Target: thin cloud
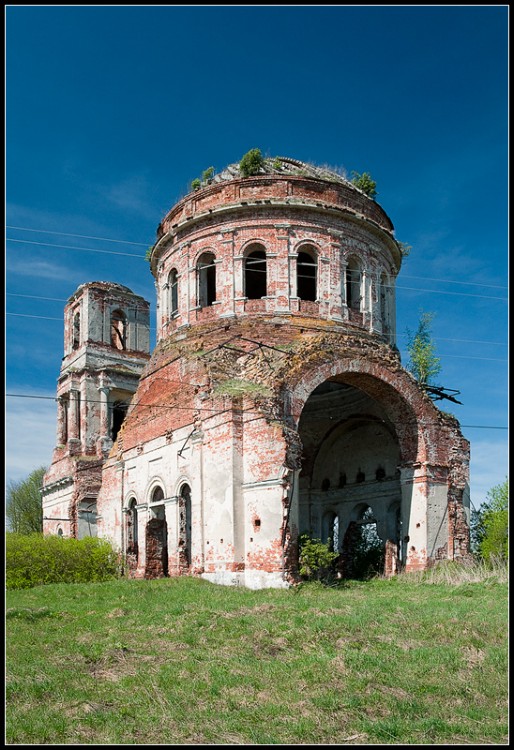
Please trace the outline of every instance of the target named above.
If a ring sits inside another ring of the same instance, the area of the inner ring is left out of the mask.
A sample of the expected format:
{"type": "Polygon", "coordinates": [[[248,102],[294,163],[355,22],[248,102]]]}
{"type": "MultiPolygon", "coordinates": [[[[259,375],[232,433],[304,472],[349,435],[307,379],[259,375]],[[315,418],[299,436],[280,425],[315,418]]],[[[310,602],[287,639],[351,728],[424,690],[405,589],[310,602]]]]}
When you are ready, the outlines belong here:
{"type": "Polygon", "coordinates": [[[156,217],[160,215],[148,194],[150,184],[146,176],[140,175],[132,175],[113,184],[104,184],[96,183],[84,187],[89,201],[93,195],[99,200],[99,205],[104,209],[106,205],[125,214],[129,212],[149,220],[154,224],[156,217]]]}
{"type": "MultiPolygon", "coordinates": [[[[7,484],[12,481],[17,482],[24,479],[33,471],[41,466],[47,467],[51,464],[52,454],[56,441],[57,409],[53,394],[50,399],[22,399],[10,397],[6,397],[5,434],[5,471],[7,484]]],[[[10,392],[17,392],[13,388],[10,392]]]]}
{"type": "Polygon", "coordinates": [[[71,268],[60,264],[51,263],[47,261],[33,261],[28,264],[26,258],[16,257],[11,259],[8,252],[6,262],[6,270],[8,274],[28,276],[47,279],[64,281],[74,281],[77,276],[77,271],[76,267],[71,268]]]}
{"type": "Polygon", "coordinates": [[[471,501],[474,507],[478,508],[486,499],[487,494],[491,488],[500,483],[508,474],[508,441],[506,437],[504,440],[471,439],[470,483],[471,493],[471,501]]]}

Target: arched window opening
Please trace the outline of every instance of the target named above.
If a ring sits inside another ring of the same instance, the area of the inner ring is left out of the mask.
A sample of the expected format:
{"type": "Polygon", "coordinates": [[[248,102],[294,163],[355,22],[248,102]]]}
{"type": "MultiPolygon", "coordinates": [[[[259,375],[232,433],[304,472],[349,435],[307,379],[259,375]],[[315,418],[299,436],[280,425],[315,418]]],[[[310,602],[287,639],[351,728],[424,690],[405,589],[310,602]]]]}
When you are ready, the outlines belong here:
{"type": "Polygon", "coordinates": [[[137,513],[137,502],[135,498],[132,498],[129,504],[129,511],[127,515],[128,520],[127,527],[127,540],[129,543],[133,543],[137,544],[138,538],[137,513]]]}
{"type": "Polygon", "coordinates": [[[317,257],[314,251],[311,252],[299,251],[297,261],[297,295],[300,299],[308,301],[316,301],[317,297],[317,257]]]}
{"type": "Polygon", "coordinates": [[[181,570],[185,571],[191,566],[191,489],[188,484],[184,484],[180,490],[179,501],[179,563],[181,570]]]}
{"type": "Polygon", "coordinates": [[[60,406],[61,431],[60,444],[65,445],[68,439],[69,421],[69,411],[70,405],[69,394],[59,397],[58,401],[60,406]]]}
{"type": "Polygon", "coordinates": [[[322,527],[322,541],[329,546],[329,549],[334,552],[338,552],[340,548],[339,527],[339,516],[333,511],[329,511],[323,516],[322,527]]]}
{"type": "Polygon", "coordinates": [[[126,331],[127,327],[125,314],[120,310],[114,310],[111,315],[111,345],[120,350],[126,350],[126,331]]]}
{"type": "Polygon", "coordinates": [[[126,548],[127,555],[131,555],[135,556],[137,564],[138,550],[138,525],[137,502],[135,498],[132,498],[129,504],[128,512],[126,517],[127,525],[127,550],[126,548]]]}
{"type": "Polygon", "coordinates": [[[400,564],[403,565],[403,556],[402,533],[402,528],[401,507],[399,504],[396,510],[396,534],[398,546],[398,559],[400,564]]]}
{"type": "Polygon", "coordinates": [[[73,339],[72,346],[73,350],[78,349],[80,344],[80,312],[76,312],[73,319],[73,339]]]}
{"type": "Polygon", "coordinates": [[[59,537],[63,538],[63,530],[60,526],[57,531],[58,538],[59,537]]]}
{"type": "Polygon", "coordinates": [[[346,284],[346,303],[348,308],[359,311],[361,310],[361,304],[362,300],[361,293],[361,271],[356,260],[355,259],[351,259],[348,264],[346,271],[345,286],[346,284]]]}
{"type": "Polygon", "coordinates": [[[164,498],[164,493],[161,487],[159,486],[154,489],[152,496],[151,502],[156,503],[160,502],[165,499],[164,498]]]}
{"type": "Polygon", "coordinates": [[[368,505],[358,507],[358,519],[349,524],[343,543],[343,550],[348,560],[347,567],[348,578],[369,578],[383,572],[384,566],[384,544],[378,534],[376,518],[372,508],[368,505]]]}
{"type": "Polygon", "coordinates": [[[382,324],[382,329],[384,333],[390,332],[389,316],[388,311],[388,305],[387,301],[389,288],[387,276],[382,273],[380,281],[380,316],[382,324]]]}
{"type": "Polygon", "coordinates": [[[90,500],[86,499],[80,501],[77,510],[78,521],[77,528],[77,533],[78,539],[82,539],[86,537],[97,537],[97,507],[96,500],[90,500]]]}
{"type": "Polygon", "coordinates": [[[158,485],[152,493],[150,507],[151,517],[146,526],[146,559],[145,578],[156,578],[168,576],[168,540],[166,516],[164,501],[164,490],[158,485]]]}
{"type": "Polygon", "coordinates": [[[244,261],[244,294],[249,299],[259,299],[266,296],[267,292],[267,277],[266,254],[264,249],[255,249],[247,255],[244,261]]]}
{"type": "Polygon", "coordinates": [[[116,440],[118,434],[126,416],[128,408],[128,403],[124,401],[117,401],[112,405],[111,432],[111,437],[113,441],[116,440]]]}
{"type": "Polygon", "coordinates": [[[168,279],[169,310],[169,316],[171,317],[175,316],[178,312],[178,274],[176,269],[172,269],[169,274],[168,279]]]}
{"type": "Polygon", "coordinates": [[[79,391],[77,391],[75,401],[75,414],[76,428],[77,438],[81,440],[81,429],[82,431],[81,422],[81,395],[79,391]]]}
{"type": "Polygon", "coordinates": [[[202,254],[198,260],[197,267],[197,283],[198,287],[197,292],[198,306],[202,308],[212,305],[216,300],[216,274],[215,257],[213,253],[207,252],[202,254]]]}

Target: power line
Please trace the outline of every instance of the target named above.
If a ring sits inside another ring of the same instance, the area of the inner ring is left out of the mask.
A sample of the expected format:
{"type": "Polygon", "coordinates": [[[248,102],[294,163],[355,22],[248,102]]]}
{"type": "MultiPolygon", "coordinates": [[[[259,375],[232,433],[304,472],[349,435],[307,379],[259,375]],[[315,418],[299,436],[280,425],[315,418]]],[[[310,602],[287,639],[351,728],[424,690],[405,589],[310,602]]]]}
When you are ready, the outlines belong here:
{"type": "Polygon", "coordinates": [[[508,298],[504,298],[500,297],[467,293],[446,291],[442,290],[432,290],[416,288],[405,287],[398,285],[394,287],[387,285],[382,285],[386,288],[391,288],[414,291],[419,292],[426,292],[432,294],[441,294],[462,296],[473,297],[478,297],[484,299],[492,299],[497,300],[508,301],[508,298]]]}
{"type": "Polygon", "coordinates": [[[56,231],[35,229],[6,225],[6,229],[12,229],[31,232],[53,234],[63,236],[75,237],[96,240],[113,242],[123,244],[130,244],[134,245],[147,246],[145,243],[141,243],[124,240],[106,238],[82,235],[78,234],[58,232],[56,231]]]}
{"type": "Polygon", "coordinates": [[[476,282],[466,281],[456,281],[452,280],[435,278],[427,277],[422,277],[405,274],[402,273],[402,278],[407,278],[420,279],[426,281],[433,281],[443,283],[450,283],[464,285],[473,285],[494,288],[503,289],[507,289],[510,287],[501,285],[485,284],[476,282]]]}
{"type": "MultiPolygon", "coordinates": [[[[59,245],[51,243],[6,238],[6,242],[14,242],[49,247],[54,247],[60,249],[67,249],[80,251],[93,252],[104,254],[111,254],[138,258],[145,261],[145,256],[136,254],[80,247],[59,245]]],[[[406,287],[399,285],[391,285],[383,284],[381,288],[392,289],[397,289],[434,294],[443,294],[460,296],[475,297],[494,300],[508,301],[508,298],[459,292],[453,292],[434,289],[430,290],[426,289],[406,287]]],[[[440,279],[430,279],[434,281],[448,281],[440,279]]],[[[446,282],[449,283],[469,283],[467,282],[446,282]]],[[[493,287],[496,288],[509,288],[507,287],[493,287]]],[[[412,278],[421,278],[419,277],[409,277],[412,278]]],[[[471,285],[475,282],[469,282],[471,285]]],[[[134,244],[142,244],[140,243],[131,243],[134,244]]],[[[482,285],[485,286],[493,286],[491,285],[482,285]]]]}
{"type": "Polygon", "coordinates": [[[110,254],[133,257],[143,260],[145,259],[143,255],[128,253],[80,247],[57,245],[52,243],[36,242],[38,241],[19,240],[10,238],[6,238],[8,242],[16,242],[24,244],[28,244],[49,247],[53,247],[61,249],[67,249],[106,254],[110,254]]]}
{"type": "MultiPolygon", "coordinates": [[[[508,342],[499,342],[480,340],[474,340],[450,338],[436,336],[432,339],[435,341],[441,341],[465,343],[506,346],[508,342]]],[[[53,301],[66,302],[69,300],[62,298],[53,298],[34,295],[29,295],[6,292],[6,296],[10,296],[34,299],[46,300],[53,301]]],[[[410,334],[402,333],[396,333],[395,337],[406,337],[410,334]]],[[[44,319],[63,320],[63,318],[46,318],[44,319]]],[[[10,313],[5,313],[11,315],[20,315],[22,314],[10,313]]],[[[32,317],[39,317],[43,318],[45,316],[29,316],[32,317]]],[[[388,334],[391,339],[393,334],[388,334]]]]}
{"type": "Polygon", "coordinates": [[[482,357],[478,357],[466,355],[459,355],[445,354],[441,353],[438,355],[442,358],[448,357],[455,358],[459,358],[489,361],[504,362],[508,362],[508,359],[490,358],[482,357]]]}
{"type": "MultiPolygon", "coordinates": [[[[475,344],[486,344],[506,346],[507,342],[477,341],[434,337],[433,341],[438,341],[457,342],[475,344]]],[[[50,320],[64,322],[64,317],[58,318],[54,317],[26,314],[9,312],[5,312],[5,316],[24,317],[33,319],[50,320]]],[[[507,362],[507,359],[476,357],[468,355],[458,355],[439,353],[439,357],[447,357],[485,360],[490,361],[507,362]]],[[[150,330],[156,330],[156,326],[150,326],[150,330]]],[[[396,334],[399,336],[404,336],[407,334],[396,334]]],[[[30,296],[28,295],[18,295],[21,296],[30,296]]]]}
{"type": "MultiPolygon", "coordinates": [[[[140,402],[130,403],[128,408],[133,409],[138,407],[143,408],[161,408],[178,410],[183,411],[214,411],[214,407],[208,408],[192,406],[188,407],[182,407],[174,405],[162,404],[143,404],[140,402]]],[[[6,397],[33,399],[57,401],[57,397],[44,396],[40,396],[29,394],[22,394],[6,393],[6,397]]],[[[482,425],[461,425],[459,427],[469,429],[488,429],[509,430],[508,426],[482,425]]],[[[88,399],[83,399],[80,403],[102,403],[102,400],[88,399]]],[[[244,412],[250,414],[254,413],[261,414],[259,410],[245,409],[244,412]]],[[[365,419],[359,421],[366,422],[375,423],[377,420],[365,419]]],[[[224,413],[230,409],[220,412],[216,412],[216,415],[224,413]]],[[[187,386],[192,384],[183,384],[187,386]]],[[[428,424],[426,421],[424,424],[428,424]]]]}
{"type": "MultiPolygon", "coordinates": [[[[141,246],[148,246],[144,243],[140,243],[124,240],[91,236],[72,233],[66,233],[50,230],[46,230],[6,225],[6,229],[13,229],[21,231],[52,234],[56,235],[74,237],[119,243],[122,244],[131,244],[141,246]]],[[[502,289],[508,289],[508,286],[488,284],[478,282],[466,281],[459,281],[439,278],[427,277],[421,277],[413,275],[408,275],[402,274],[402,278],[413,278],[438,282],[445,283],[450,283],[464,285],[472,285],[479,286],[502,289]]]]}
{"type": "Polygon", "coordinates": [[[58,318],[35,315],[17,313],[5,312],[5,315],[20,317],[24,317],[28,318],[37,319],[52,320],[57,321],[64,322],[64,317],[58,318]]]}
{"type": "Polygon", "coordinates": [[[6,296],[12,296],[28,298],[35,299],[48,300],[52,301],[67,302],[68,300],[67,299],[59,298],[54,298],[32,295],[21,294],[15,293],[10,293],[6,292],[6,296]]]}
{"type": "MultiPolygon", "coordinates": [[[[506,346],[508,342],[498,342],[478,340],[459,339],[434,336],[433,339],[435,341],[443,341],[464,343],[477,344],[488,344],[506,346]]],[[[396,337],[408,337],[409,334],[396,333],[396,337]]]]}
{"type": "MultiPolygon", "coordinates": [[[[47,320],[58,321],[62,323],[64,322],[64,317],[58,318],[46,316],[34,315],[18,313],[6,312],[4,313],[6,316],[21,317],[36,319],[47,320]]],[[[157,327],[150,325],[149,328],[150,331],[155,331],[157,327]]]]}

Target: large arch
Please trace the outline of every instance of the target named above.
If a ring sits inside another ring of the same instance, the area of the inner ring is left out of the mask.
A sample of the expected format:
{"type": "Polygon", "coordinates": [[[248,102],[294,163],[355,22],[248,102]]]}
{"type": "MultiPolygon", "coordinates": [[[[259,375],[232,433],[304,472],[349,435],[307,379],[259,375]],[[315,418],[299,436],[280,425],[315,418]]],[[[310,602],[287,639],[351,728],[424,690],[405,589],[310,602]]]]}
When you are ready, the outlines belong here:
{"type": "Polygon", "coordinates": [[[437,411],[428,397],[421,392],[416,382],[403,368],[396,366],[389,368],[382,363],[372,361],[368,358],[354,356],[353,358],[336,358],[327,363],[314,362],[312,366],[306,368],[296,382],[288,384],[291,391],[290,404],[290,413],[294,422],[298,427],[302,412],[309,397],[319,386],[327,381],[357,388],[382,407],[385,416],[396,432],[401,451],[400,460],[404,462],[435,460],[426,439],[425,429],[418,424],[420,417],[428,411],[432,420],[437,420],[437,411]]]}
{"type": "Polygon", "coordinates": [[[298,429],[303,448],[302,467],[298,476],[298,531],[329,543],[341,559],[341,574],[350,576],[361,571],[362,565],[357,565],[356,560],[370,536],[363,519],[367,510],[372,509],[370,516],[376,528],[376,539],[380,539],[384,548],[387,541],[398,559],[402,557],[401,542],[396,533],[396,517],[389,518],[391,508],[401,507],[400,462],[400,447],[395,428],[382,405],[359,388],[335,380],[328,380],[316,387],[307,399],[299,421],[298,429]]]}
{"type": "MultiPolygon", "coordinates": [[[[320,537],[325,533],[327,513],[336,514],[338,539],[342,545],[350,522],[357,523],[360,518],[351,518],[356,506],[371,507],[377,531],[391,559],[385,561],[386,571],[396,571],[400,562],[407,570],[424,569],[430,560],[452,557],[449,523],[450,473],[454,461],[452,451],[458,430],[448,422],[408,373],[396,364],[362,357],[341,357],[326,363],[312,361],[294,383],[290,383],[290,414],[297,428],[302,450],[301,469],[295,471],[295,494],[291,502],[290,525],[298,535],[306,531],[320,537]],[[341,455],[348,467],[346,472],[341,455]]],[[[334,529],[335,518],[330,515],[330,523],[334,529]]]]}

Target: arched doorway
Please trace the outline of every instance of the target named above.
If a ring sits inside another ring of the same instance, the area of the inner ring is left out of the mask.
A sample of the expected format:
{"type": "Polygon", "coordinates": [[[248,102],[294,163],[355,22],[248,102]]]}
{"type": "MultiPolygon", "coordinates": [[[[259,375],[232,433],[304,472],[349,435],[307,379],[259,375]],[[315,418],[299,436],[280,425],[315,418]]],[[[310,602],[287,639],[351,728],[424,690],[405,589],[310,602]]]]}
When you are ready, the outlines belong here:
{"type": "Polygon", "coordinates": [[[179,568],[182,573],[188,572],[190,568],[192,559],[191,554],[191,491],[189,484],[184,484],[181,488],[179,496],[179,529],[178,538],[179,560],[179,568]]]}
{"type": "Polygon", "coordinates": [[[401,516],[401,492],[399,472],[400,446],[395,429],[383,405],[361,389],[334,378],[321,384],[311,393],[304,406],[299,422],[299,434],[303,446],[302,465],[298,479],[298,532],[328,542],[332,550],[339,553],[338,568],[346,577],[360,577],[371,572],[383,572],[386,549],[393,545],[400,560],[398,521],[401,516]]]}
{"type": "Polygon", "coordinates": [[[164,493],[161,487],[157,487],[152,494],[150,505],[150,509],[151,517],[146,526],[146,555],[145,578],[160,578],[168,575],[168,541],[167,526],[165,514],[164,497],[164,493]]]}
{"type": "Polygon", "coordinates": [[[137,568],[138,562],[138,521],[137,502],[135,497],[130,500],[126,514],[126,549],[127,563],[129,570],[133,570],[137,568]]]}

